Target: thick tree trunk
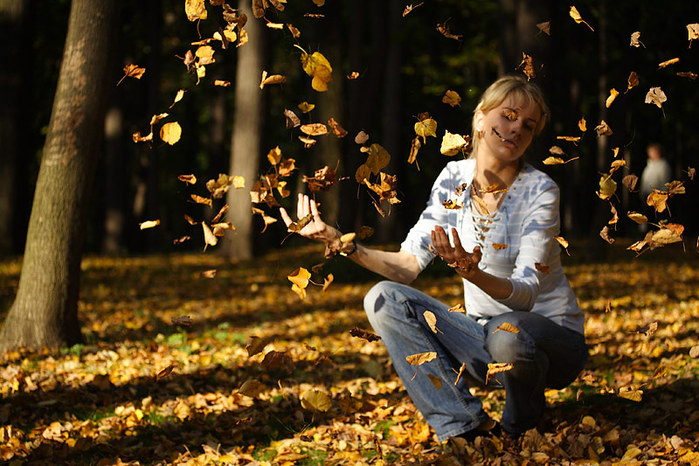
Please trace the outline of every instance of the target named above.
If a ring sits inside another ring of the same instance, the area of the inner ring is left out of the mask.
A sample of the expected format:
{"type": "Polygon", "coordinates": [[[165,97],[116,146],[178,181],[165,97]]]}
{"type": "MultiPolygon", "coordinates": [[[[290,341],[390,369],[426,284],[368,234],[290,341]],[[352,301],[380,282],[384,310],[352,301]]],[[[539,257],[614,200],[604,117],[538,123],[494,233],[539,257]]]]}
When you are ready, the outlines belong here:
{"type": "Polygon", "coordinates": [[[23,264],[17,296],[0,333],[0,351],[18,347],[55,347],[73,344],[81,340],[77,311],[81,257],[87,209],[103,128],[108,85],[109,49],[117,19],[117,0],[73,0],[63,59],[46,142],[44,148],[31,215],[23,264]]]}
{"type": "Polygon", "coordinates": [[[23,85],[23,53],[21,27],[27,4],[26,0],[0,0],[0,36],[3,46],[0,50],[0,62],[6,64],[0,73],[0,93],[3,97],[3,103],[0,107],[0,180],[0,256],[12,254],[16,242],[14,225],[16,218],[18,167],[24,154],[20,143],[22,134],[24,133],[22,111],[24,90],[23,85]]]}
{"type": "Polygon", "coordinates": [[[249,190],[257,178],[261,153],[261,136],[263,121],[263,96],[258,87],[263,66],[264,47],[262,35],[262,23],[255,19],[252,13],[249,0],[239,0],[239,10],[246,14],[249,19],[245,28],[248,34],[248,43],[239,48],[236,73],[234,118],[230,159],[230,174],[244,177],[247,189],[232,189],[228,191],[227,202],[230,207],[226,218],[237,228],[235,234],[226,236],[222,246],[222,253],[231,258],[246,260],[253,258],[253,220],[249,190]]]}

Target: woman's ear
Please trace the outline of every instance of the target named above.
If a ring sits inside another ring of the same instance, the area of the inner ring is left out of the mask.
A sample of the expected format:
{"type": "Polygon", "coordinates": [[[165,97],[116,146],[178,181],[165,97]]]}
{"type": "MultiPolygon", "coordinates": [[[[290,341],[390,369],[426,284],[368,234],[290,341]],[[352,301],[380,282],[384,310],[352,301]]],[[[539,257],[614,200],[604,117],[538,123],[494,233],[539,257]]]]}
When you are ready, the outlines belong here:
{"type": "Polygon", "coordinates": [[[485,116],[483,112],[481,110],[477,110],[474,116],[474,122],[475,126],[474,130],[480,134],[483,130],[483,121],[485,116]]]}

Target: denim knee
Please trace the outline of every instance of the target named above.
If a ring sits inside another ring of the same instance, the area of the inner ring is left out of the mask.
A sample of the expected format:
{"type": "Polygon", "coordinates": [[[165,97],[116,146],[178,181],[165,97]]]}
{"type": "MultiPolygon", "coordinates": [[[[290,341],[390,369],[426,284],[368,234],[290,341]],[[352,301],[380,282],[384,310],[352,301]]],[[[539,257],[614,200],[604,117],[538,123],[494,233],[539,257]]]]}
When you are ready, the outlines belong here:
{"type": "Polygon", "coordinates": [[[487,334],[484,346],[495,362],[513,363],[522,357],[530,357],[535,349],[533,344],[521,335],[502,330],[498,330],[493,333],[487,334]]]}
{"type": "Polygon", "coordinates": [[[381,315],[391,310],[395,306],[385,306],[389,301],[395,301],[395,296],[393,296],[396,287],[401,286],[394,282],[388,281],[381,281],[372,287],[367,293],[364,298],[363,303],[366,314],[371,324],[375,331],[380,332],[381,322],[381,315]]]}

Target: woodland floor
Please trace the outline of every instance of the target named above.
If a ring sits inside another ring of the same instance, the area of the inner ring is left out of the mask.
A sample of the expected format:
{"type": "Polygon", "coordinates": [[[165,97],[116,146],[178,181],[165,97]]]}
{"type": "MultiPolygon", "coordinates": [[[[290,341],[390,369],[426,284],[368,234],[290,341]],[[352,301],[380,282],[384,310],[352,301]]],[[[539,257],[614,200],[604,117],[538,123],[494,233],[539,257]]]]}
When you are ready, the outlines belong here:
{"type": "MultiPolygon", "coordinates": [[[[89,257],[84,260],[80,312],[86,343],[58,351],[16,351],[0,356],[0,463],[19,464],[362,464],[458,464],[447,442],[440,445],[410,401],[395,374],[381,342],[371,342],[349,335],[353,327],[371,330],[362,310],[362,297],[376,280],[344,259],[331,260],[313,280],[317,282],[332,272],[335,278],[326,291],[311,285],[304,300],[291,290],[287,275],[299,266],[309,269],[322,259],[322,248],[291,246],[250,263],[230,263],[213,252],[124,258],[89,257]],[[184,316],[192,318],[190,326],[172,324],[172,319],[184,316]],[[215,278],[203,278],[201,272],[217,269],[215,278]],[[313,406],[329,410],[314,413],[313,406]]],[[[565,257],[566,270],[587,317],[586,333],[591,355],[585,371],[569,388],[547,391],[548,408],[541,428],[529,431],[517,445],[483,438],[467,445],[464,452],[473,464],[699,464],[699,361],[699,253],[674,245],[648,252],[639,257],[615,244],[603,262],[584,262],[585,246],[572,244],[570,257],[565,257]]],[[[452,305],[461,301],[462,286],[452,274],[434,265],[414,285],[452,305]]],[[[0,261],[0,320],[4,317],[17,289],[20,260],[0,261]]],[[[498,418],[504,402],[503,390],[476,391],[493,417],[498,418]]]]}

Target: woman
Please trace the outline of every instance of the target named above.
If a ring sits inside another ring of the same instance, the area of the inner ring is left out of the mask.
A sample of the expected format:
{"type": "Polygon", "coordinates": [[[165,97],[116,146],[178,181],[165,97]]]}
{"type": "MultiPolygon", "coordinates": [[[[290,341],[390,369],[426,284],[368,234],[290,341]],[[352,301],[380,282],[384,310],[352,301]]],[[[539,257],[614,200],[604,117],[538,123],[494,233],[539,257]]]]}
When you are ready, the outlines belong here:
{"type": "MultiPolygon", "coordinates": [[[[480,400],[470,394],[465,377],[456,378],[463,362],[470,376],[485,383],[488,363],[511,363],[513,368],[495,376],[506,390],[506,402],[500,426],[512,438],[535,426],[545,408],[545,387],[562,388],[572,382],[583,368],[588,353],[583,334],[584,317],[561,267],[560,247],[554,237],[559,234],[559,190],[554,181],[522,160],[523,154],[546,123],[548,110],[539,87],[519,77],[509,76],[495,81],[484,93],[473,115],[473,151],[469,159],[448,163],[434,183],[428,204],[397,252],[381,251],[353,244],[341,251],[355,262],[391,280],[378,283],[368,293],[363,303],[371,324],[384,343],[411,398],[436,433],[439,441],[459,436],[469,439],[497,427],[484,411],[480,400]],[[449,306],[408,286],[437,254],[463,279],[466,313],[449,312],[449,306]],[[424,352],[437,352],[437,358],[421,366],[418,375],[405,357],[424,352]],[[425,321],[425,310],[436,315],[436,334],[425,321]],[[455,199],[462,209],[446,209],[442,202],[455,199]],[[442,388],[437,389],[427,374],[442,378],[442,388]]],[[[315,202],[300,194],[296,211],[299,219],[311,213],[314,219],[299,232],[302,236],[323,242],[331,249],[339,249],[340,232],[321,221],[315,202]]],[[[288,226],[292,220],[283,208],[280,213],[288,226]]]]}

